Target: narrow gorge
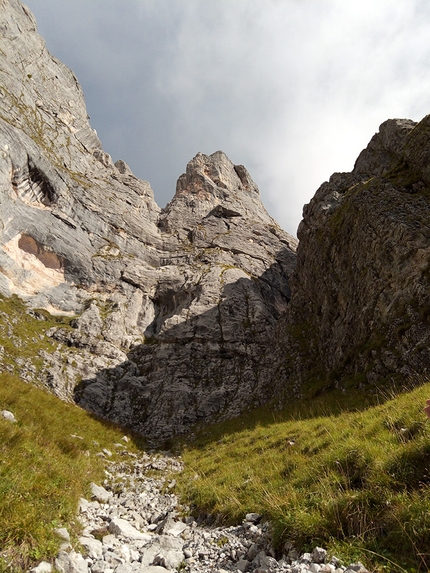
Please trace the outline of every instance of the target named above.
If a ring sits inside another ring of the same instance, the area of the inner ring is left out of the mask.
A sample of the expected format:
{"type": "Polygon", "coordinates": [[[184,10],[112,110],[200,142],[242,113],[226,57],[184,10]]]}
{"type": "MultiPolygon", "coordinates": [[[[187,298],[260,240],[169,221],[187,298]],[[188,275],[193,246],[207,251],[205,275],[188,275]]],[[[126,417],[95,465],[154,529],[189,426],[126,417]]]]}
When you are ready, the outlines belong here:
{"type": "Polygon", "coordinates": [[[0,0],[0,478],[0,573],[28,571],[74,573],[211,573],[368,573],[356,554],[379,560],[379,571],[427,571],[430,563],[429,428],[423,412],[430,366],[430,115],[417,122],[407,119],[387,119],[361,152],[351,173],[333,173],[304,207],[297,239],[283,230],[264,208],[257,185],[243,165],[235,164],[224,152],[196,153],[185,168],[165,209],[158,207],[149,183],[136,177],[123,159],[111,159],[89,121],[82,90],[74,73],[49,53],[31,12],[20,0],[0,0]],[[347,556],[342,564],[336,556],[339,548],[347,556]],[[85,493],[90,479],[100,480],[85,493]]]}

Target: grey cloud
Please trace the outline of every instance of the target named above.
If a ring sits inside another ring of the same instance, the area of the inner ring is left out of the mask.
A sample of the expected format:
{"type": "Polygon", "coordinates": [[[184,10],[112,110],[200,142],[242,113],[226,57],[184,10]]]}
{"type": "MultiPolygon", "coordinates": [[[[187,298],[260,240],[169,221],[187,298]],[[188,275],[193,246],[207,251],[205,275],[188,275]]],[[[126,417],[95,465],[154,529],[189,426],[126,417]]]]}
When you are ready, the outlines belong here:
{"type": "Polygon", "coordinates": [[[149,180],[162,206],[173,196],[176,179],[196,152],[210,153],[222,148],[235,163],[244,163],[260,188],[265,205],[282,226],[294,234],[304,205],[333,171],[351,170],[355,159],[382,121],[390,117],[409,117],[418,120],[427,113],[430,71],[430,7],[421,0],[364,0],[352,3],[341,0],[234,0],[189,0],[180,3],[169,0],[128,0],[122,3],[111,0],[27,0],[51,51],[73,69],[82,83],[93,125],[97,129],[107,151],[126,160],[138,176],[149,180]]]}

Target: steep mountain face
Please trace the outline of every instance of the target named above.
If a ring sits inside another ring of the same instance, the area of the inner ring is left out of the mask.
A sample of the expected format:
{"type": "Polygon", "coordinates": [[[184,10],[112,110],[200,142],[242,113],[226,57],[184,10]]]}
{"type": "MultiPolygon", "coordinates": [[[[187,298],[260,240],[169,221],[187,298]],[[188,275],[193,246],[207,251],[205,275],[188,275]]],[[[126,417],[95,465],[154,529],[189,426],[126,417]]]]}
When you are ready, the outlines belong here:
{"type": "Polygon", "coordinates": [[[244,409],[270,400],[271,336],[290,299],[289,280],[295,265],[296,240],[281,229],[262,206],[257,187],[244,167],[232,163],[221,151],[209,156],[200,153],[188,164],[186,173],[179,178],[175,196],[163,212],[156,204],[149,184],[136,178],[121,159],[114,164],[89,125],[82,92],[73,73],[48,53],[37,31],[33,16],[19,0],[0,0],[0,291],[4,296],[19,295],[32,308],[43,308],[57,314],[74,316],[69,327],[51,328],[46,335],[59,342],[55,353],[41,352],[34,360],[44,364],[35,376],[60,397],[76,401],[93,412],[159,439],[184,430],[193,422],[235,415],[244,409]]]}
{"type": "MultiPolygon", "coordinates": [[[[63,317],[46,331],[47,341],[34,357],[6,356],[1,367],[47,387],[64,400],[73,400],[94,413],[160,440],[187,430],[193,423],[235,416],[248,408],[302,393],[308,385],[323,387],[368,384],[369,390],[386,381],[401,381],[430,369],[430,313],[429,265],[430,257],[430,115],[417,124],[408,120],[388,120],[357,159],[353,172],[332,175],[305,208],[298,234],[300,241],[296,257],[296,240],[281,229],[262,206],[257,187],[244,167],[232,163],[223,152],[196,155],[178,181],[175,196],[163,211],[156,204],[149,184],[136,178],[122,159],[113,164],[88,121],[82,92],[73,73],[48,53],[30,12],[19,0],[0,0],[0,294],[21,296],[33,316],[44,321],[43,309],[63,317]]],[[[0,328],[18,349],[27,341],[16,338],[6,312],[1,313],[0,328]]],[[[32,337],[31,348],[39,341],[32,337]]]]}
{"type": "MultiPolygon", "coordinates": [[[[122,282],[145,299],[145,308],[136,309],[144,344],[135,344],[128,353],[128,361],[113,369],[105,369],[94,377],[88,377],[76,388],[76,399],[82,406],[123,424],[132,423],[133,427],[148,435],[166,436],[173,431],[180,432],[195,421],[213,419],[218,415],[235,416],[245,407],[263,403],[271,398],[269,344],[277,319],[286,307],[290,296],[288,281],[295,263],[294,240],[279,229],[262,208],[256,187],[244,169],[234,165],[219,151],[209,157],[199,154],[188,166],[186,175],[179,180],[177,193],[160,217],[159,224],[166,241],[175,241],[176,251],[162,257],[150,272],[136,260],[122,269],[122,282]],[[245,186],[237,171],[244,174],[245,186]]],[[[117,339],[123,313],[116,305],[103,325],[96,306],[92,305],[77,321],[80,341],[82,328],[98,323],[98,330],[90,334],[93,338],[102,335],[111,342],[117,339]]],[[[70,334],[62,331],[53,335],[68,343],[70,334]]]]}
{"type": "Polygon", "coordinates": [[[360,155],[351,173],[338,173],[320,187],[313,199],[304,209],[304,217],[298,231],[299,240],[297,270],[292,286],[293,296],[288,315],[283,321],[280,335],[289,352],[289,357],[282,365],[292,379],[305,382],[319,378],[321,386],[371,383],[373,387],[386,381],[403,381],[430,370],[430,296],[429,279],[430,243],[430,115],[417,124],[409,120],[389,120],[382,124],[379,131],[360,155]]]}

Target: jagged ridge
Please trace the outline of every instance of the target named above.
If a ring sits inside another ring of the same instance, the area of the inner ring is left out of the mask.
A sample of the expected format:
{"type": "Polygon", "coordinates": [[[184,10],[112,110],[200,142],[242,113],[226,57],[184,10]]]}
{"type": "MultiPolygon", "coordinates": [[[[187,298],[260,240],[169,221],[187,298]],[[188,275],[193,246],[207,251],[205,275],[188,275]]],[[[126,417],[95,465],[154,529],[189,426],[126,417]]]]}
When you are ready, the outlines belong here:
{"type": "Polygon", "coordinates": [[[73,73],[49,54],[36,31],[34,18],[18,0],[5,0],[1,16],[0,65],[3,96],[0,100],[0,190],[1,194],[0,217],[4,224],[0,232],[0,291],[5,295],[18,294],[32,306],[77,315],[70,328],[51,328],[47,335],[62,344],[54,354],[43,353],[45,383],[64,399],[73,399],[100,415],[159,438],[183,431],[196,420],[236,415],[245,408],[271,399],[268,352],[273,329],[290,298],[289,279],[295,264],[296,240],[282,230],[263,208],[257,187],[243,166],[234,165],[221,151],[209,156],[200,153],[188,164],[186,173],[179,178],[176,194],[163,212],[156,204],[149,183],[136,179],[123,161],[113,163],[88,123],[82,92],[73,73]]]}

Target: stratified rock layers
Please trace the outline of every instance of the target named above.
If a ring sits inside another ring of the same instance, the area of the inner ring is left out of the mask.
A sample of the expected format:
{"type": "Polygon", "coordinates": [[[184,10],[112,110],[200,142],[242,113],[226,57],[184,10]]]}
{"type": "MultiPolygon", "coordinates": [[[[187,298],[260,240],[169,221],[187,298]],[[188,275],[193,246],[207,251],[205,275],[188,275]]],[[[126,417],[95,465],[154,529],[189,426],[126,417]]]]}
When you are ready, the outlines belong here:
{"type": "Polygon", "coordinates": [[[0,293],[21,296],[30,306],[73,317],[69,327],[52,327],[46,334],[59,343],[53,354],[41,349],[33,364],[26,360],[26,377],[36,379],[63,399],[76,401],[90,411],[159,440],[187,430],[197,422],[232,417],[249,408],[302,393],[304,383],[320,387],[368,384],[371,389],[386,381],[407,380],[430,369],[430,311],[429,266],[430,244],[430,121],[388,120],[359,157],[352,173],[334,174],[304,209],[296,267],[296,240],[281,229],[262,206],[257,187],[244,167],[232,163],[223,152],[196,155],[178,181],[175,196],[163,211],[156,204],[149,184],[136,178],[122,159],[114,164],[89,123],[82,92],[73,73],[49,54],[36,30],[34,18],[19,0],[0,0],[0,293]]]}
{"type": "MultiPolygon", "coordinates": [[[[186,177],[188,189],[181,187],[160,218],[161,233],[177,247],[169,256],[164,256],[150,272],[135,260],[122,269],[122,281],[142,298],[139,326],[144,337],[143,344],[133,345],[128,354],[128,361],[114,369],[106,369],[83,381],[76,389],[77,402],[122,424],[129,424],[147,435],[160,435],[183,431],[196,421],[236,415],[245,408],[265,402],[272,397],[269,346],[277,320],[286,307],[290,297],[288,281],[295,263],[294,240],[279,229],[262,208],[257,189],[249,177],[250,189],[244,189],[235,167],[221,152],[208,157],[200,154],[189,164],[186,177]]],[[[102,335],[111,344],[124,337],[121,328],[124,312],[119,304],[92,337],[102,335]]],[[[78,329],[85,316],[85,312],[77,322],[78,329]]]]}
{"type": "Polygon", "coordinates": [[[155,203],[149,184],[136,178],[122,160],[114,164],[89,125],[82,93],[74,74],[48,53],[29,12],[18,0],[2,0],[0,16],[0,150],[0,268],[0,291],[6,295],[17,294],[34,307],[76,316],[69,329],[53,328],[47,334],[60,343],[55,354],[42,353],[46,383],[62,399],[76,398],[79,404],[95,413],[159,439],[184,430],[193,422],[235,415],[246,408],[270,400],[273,393],[270,377],[270,342],[275,327],[290,298],[289,280],[295,264],[296,240],[282,230],[263,208],[258,189],[243,166],[233,164],[221,151],[209,156],[198,153],[179,180],[176,195],[163,212],[155,203]]]}

